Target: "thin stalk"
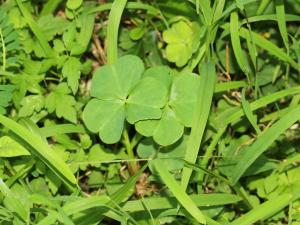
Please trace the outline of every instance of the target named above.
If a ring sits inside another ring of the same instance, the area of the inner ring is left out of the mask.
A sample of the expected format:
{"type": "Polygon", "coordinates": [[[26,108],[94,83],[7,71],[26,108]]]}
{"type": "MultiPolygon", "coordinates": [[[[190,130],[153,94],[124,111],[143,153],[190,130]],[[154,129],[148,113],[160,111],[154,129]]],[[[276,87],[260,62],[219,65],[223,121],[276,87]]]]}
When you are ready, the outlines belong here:
{"type": "Polygon", "coordinates": [[[123,136],[123,142],[125,146],[127,153],[128,157],[130,160],[128,164],[130,173],[133,174],[135,174],[137,171],[137,165],[135,160],[135,156],[134,154],[132,145],[128,134],[127,129],[124,129],[123,136]]]}
{"type": "Polygon", "coordinates": [[[5,73],[6,67],[6,48],[3,35],[2,33],[2,29],[0,27],[0,38],[2,45],[2,60],[3,66],[2,64],[2,69],[5,73]]]}
{"type": "MultiPolygon", "coordinates": [[[[219,140],[223,134],[226,128],[221,128],[214,137],[211,143],[208,147],[206,151],[200,164],[201,167],[207,169],[208,164],[210,159],[212,158],[213,152],[214,151],[217,144],[219,140]]],[[[205,173],[204,171],[199,171],[199,183],[202,184],[203,182],[204,177],[205,173]]]]}

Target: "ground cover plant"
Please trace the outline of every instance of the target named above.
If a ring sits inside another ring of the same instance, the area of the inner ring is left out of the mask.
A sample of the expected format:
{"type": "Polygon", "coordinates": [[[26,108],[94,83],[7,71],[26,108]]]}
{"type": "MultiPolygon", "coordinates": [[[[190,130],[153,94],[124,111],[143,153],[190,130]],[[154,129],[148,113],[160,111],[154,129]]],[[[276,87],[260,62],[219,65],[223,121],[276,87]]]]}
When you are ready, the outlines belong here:
{"type": "Polygon", "coordinates": [[[116,0],[112,1],[54,0],[43,1],[7,0],[1,1],[0,10],[0,225],[59,224],[76,225],[117,224],[139,225],[178,224],[241,225],[264,224],[277,225],[281,224],[300,225],[300,125],[300,0],[142,0],[138,1],[116,0]]]}

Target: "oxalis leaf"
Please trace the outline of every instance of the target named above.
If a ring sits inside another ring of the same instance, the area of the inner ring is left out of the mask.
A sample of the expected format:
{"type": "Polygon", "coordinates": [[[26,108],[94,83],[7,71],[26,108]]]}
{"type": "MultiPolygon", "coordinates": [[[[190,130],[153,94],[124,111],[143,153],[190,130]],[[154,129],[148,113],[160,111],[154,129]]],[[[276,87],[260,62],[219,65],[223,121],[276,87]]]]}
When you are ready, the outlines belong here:
{"type": "Polygon", "coordinates": [[[191,119],[192,118],[197,96],[196,95],[199,84],[198,77],[192,74],[180,74],[174,77],[170,73],[170,69],[167,67],[153,67],[145,72],[144,76],[152,77],[161,80],[165,85],[169,91],[168,101],[166,105],[163,109],[163,113],[161,118],[157,120],[145,120],[137,122],[135,125],[136,130],[143,135],[148,137],[153,136],[153,139],[159,144],[163,146],[171,145],[181,138],[183,134],[184,127],[190,127],[192,122],[191,119]]]}
{"type": "Polygon", "coordinates": [[[176,63],[176,66],[181,67],[185,65],[191,57],[193,53],[197,51],[199,45],[199,41],[201,34],[201,30],[199,25],[195,22],[188,23],[183,21],[180,21],[174,24],[173,24],[171,28],[163,32],[163,38],[167,45],[165,50],[166,58],[171,62],[176,63]]]}
{"type": "Polygon", "coordinates": [[[127,55],[118,59],[115,64],[106,65],[97,70],[93,77],[91,91],[91,96],[94,97],[86,106],[83,113],[83,119],[88,129],[93,132],[99,132],[99,135],[102,141],[109,144],[114,143],[120,140],[122,133],[125,119],[132,124],[140,120],[155,119],[159,119],[162,114],[161,108],[165,105],[166,101],[167,89],[162,82],[151,77],[142,77],[144,70],[143,62],[137,56],[127,55]]]}

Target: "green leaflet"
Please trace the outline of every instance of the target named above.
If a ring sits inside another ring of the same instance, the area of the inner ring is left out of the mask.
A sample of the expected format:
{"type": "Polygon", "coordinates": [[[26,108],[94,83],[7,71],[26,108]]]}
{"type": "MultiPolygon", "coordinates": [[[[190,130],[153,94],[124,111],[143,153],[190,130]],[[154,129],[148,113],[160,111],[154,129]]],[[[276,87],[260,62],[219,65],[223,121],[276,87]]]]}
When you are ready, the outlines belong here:
{"type": "Polygon", "coordinates": [[[67,82],[73,93],[74,94],[77,92],[79,84],[79,80],[82,68],[82,67],[81,63],[79,59],[74,57],[69,57],[67,61],[65,62],[63,67],[62,69],[62,73],[65,78],[67,78],[67,82]]]}
{"type": "Polygon", "coordinates": [[[69,9],[74,10],[78,8],[82,5],[83,1],[84,0],[68,0],[66,4],[66,5],[69,9]]]}
{"type": "Polygon", "coordinates": [[[45,102],[45,106],[48,110],[50,113],[55,111],[56,115],[60,118],[62,117],[70,121],[71,122],[75,123],[77,119],[75,107],[76,102],[73,96],[69,95],[70,91],[66,83],[60,83],[46,98],[45,102]]]}
{"type": "Polygon", "coordinates": [[[0,85],[0,114],[4,114],[5,113],[5,109],[9,104],[12,99],[12,91],[14,90],[14,86],[12,85],[0,85]]]}
{"type": "Polygon", "coordinates": [[[92,99],[86,106],[84,110],[83,118],[86,125],[90,131],[95,132],[99,132],[100,138],[106,143],[114,143],[120,140],[122,133],[124,125],[125,115],[125,103],[119,100],[106,100],[92,99]]]}
{"type": "Polygon", "coordinates": [[[0,138],[0,157],[4,158],[7,157],[13,157],[25,155],[30,155],[30,153],[21,145],[12,139],[8,136],[4,136],[0,138]]]}
{"type": "Polygon", "coordinates": [[[173,24],[171,28],[163,32],[163,38],[167,45],[165,51],[166,57],[170,62],[174,62],[179,67],[183,67],[197,50],[199,46],[199,41],[201,34],[201,30],[197,22],[188,23],[183,21],[180,21],[174,24],[173,24]]]}

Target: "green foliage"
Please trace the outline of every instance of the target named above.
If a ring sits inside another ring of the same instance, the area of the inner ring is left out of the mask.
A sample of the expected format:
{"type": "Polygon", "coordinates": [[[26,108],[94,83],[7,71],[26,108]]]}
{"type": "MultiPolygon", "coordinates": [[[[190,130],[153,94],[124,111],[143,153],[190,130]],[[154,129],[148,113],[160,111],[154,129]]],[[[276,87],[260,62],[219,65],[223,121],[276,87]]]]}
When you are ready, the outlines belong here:
{"type": "Polygon", "coordinates": [[[19,49],[19,39],[18,34],[11,23],[9,21],[8,16],[4,8],[0,6],[0,62],[1,70],[4,71],[11,67],[17,66],[18,62],[18,57],[17,53],[19,49]]]}
{"type": "Polygon", "coordinates": [[[76,111],[75,106],[76,102],[73,96],[69,95],[70,91],[66,83],[60,83],[59,85],[55,87],[53,91],[46,97],[45,102],[45,107],[50,113],[55,111],[56,114],[58,118],[62,117],[71,122],[75,123],[77,119],[76,118],[76,111]]]}
{"type": "Polygon", "coordinates": [[[201,35],[201,29],[198,23],[194,22],[179,21],[172,25],[172,27],[167,30],[163,32],[163,38],[167,45],[165,50],[166,58],[171,62],[176,63],[176,66],[180,67],[185,65],[196,51],[199,46],[199,42],[201,35]]]}
{"type": "Polygon", "coordinates": [[[10,85],[0,85],[0,114],[4,114],[5,113],[5,109],[9,104],[12,99],[12,93],[14,89],[14,86],[10,85]]]}
{"type": "Polygon", "coordinates": [[[299,26],[300,0],[246,0],[217,0],[104,1],[61,0],[39,1],[6,0],[0,7],[0,225],[55,224],[82,225],[107,224],[150,225],[165,224],[240,224],[246,225],[259,224],[299,224],[300,180],[298,164],[300,160],[299,149],[300,55],[299,26]]]}

